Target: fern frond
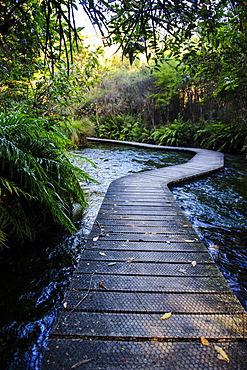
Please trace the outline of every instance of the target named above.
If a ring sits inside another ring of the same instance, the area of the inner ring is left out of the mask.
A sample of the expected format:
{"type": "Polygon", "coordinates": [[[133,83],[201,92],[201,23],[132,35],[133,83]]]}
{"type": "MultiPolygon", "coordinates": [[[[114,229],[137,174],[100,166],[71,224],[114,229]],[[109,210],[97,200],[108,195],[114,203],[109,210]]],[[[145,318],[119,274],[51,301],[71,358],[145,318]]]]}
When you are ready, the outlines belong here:
{"type": "Polygon", "coordinates": [[[26,238],[33,240],[37,232],[37,225],[44,225],[49,214],[52,216],[54,222],[66,227],[69,231],[73,232],[75,228],[70,218],[73,203],[80,203],[84,208],[86,204],[85,197],[78,180],[92,181],[91,177],[75,165],[70,162],[66,149],[69,145],[69,140],[55,129],[47,131],[44,121],[27,117],[23,115],[16,115],[8,116],[0,115],[0,195],[1,207],[0,230],[6,231],[22,243],[26,238]]]}
{"type": "Polygon", "coordinates": [[[19,196],[21,194],[25,196],[26,198],[31,199],[37,199],[36,197],[32,196],[27,192],[17,186],[17,184],[13,181],[7,179],[1,176],[0,177],[0,198],[3,194],[3,188],[5,188],[10,194],[15,193],[19,196]]]}
{"type": "Polygon", "coordinates": [[[1,230],[0,231],[0,250],[4,245],[6,248],[7,234],[5,233],[1,230]]]}

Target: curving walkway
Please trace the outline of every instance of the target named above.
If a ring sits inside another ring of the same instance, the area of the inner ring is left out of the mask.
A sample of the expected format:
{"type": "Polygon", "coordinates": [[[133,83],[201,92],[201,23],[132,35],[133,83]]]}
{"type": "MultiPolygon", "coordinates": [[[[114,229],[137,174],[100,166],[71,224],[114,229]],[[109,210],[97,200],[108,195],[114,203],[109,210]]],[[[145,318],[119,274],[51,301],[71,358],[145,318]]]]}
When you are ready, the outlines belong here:
{"type": "Polygon", "coordinates": [[[223,167],[224,158],[222,153],[193,148],[176,148],[124,142],[128,144],[157,149],[185,150],[195,152],[194,157],[185,164],[129,175],[116,180],[110,184],[73,278],[51,335],[44,357],[42,369],[69,369],[73,368],[114,370],[125,369],[151,370],[156,369],[200,369],[204,370],[221,369],[247,369],[246,322],[246,313],[224,279],[187,219],[170,192],[168,184],[183,181],[210,173],[223,167]],[[218,359],[220,348],[224,350],[228,358],[218,359]],[[209,345],[201,344],[201,337],[209,339],[209,345]]]}

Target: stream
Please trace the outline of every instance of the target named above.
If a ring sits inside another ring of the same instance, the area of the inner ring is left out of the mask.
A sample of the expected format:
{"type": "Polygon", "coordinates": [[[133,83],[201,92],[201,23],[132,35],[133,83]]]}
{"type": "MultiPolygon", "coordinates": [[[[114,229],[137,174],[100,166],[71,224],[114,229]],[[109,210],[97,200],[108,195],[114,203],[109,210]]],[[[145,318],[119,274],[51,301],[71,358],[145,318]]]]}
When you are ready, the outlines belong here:
{"type": "MultiPolygon", "coordinates": [[[[41,238],[31,247],[17,248],[13,250],[6,249],[0,252],[0,292],[1,296],[0,307],[0,347],[1,369],[12,370],[40,369],[42,354],[47,342],[47,338],[55,319],[75,267],[77,263],[108,186],[113,180],[130,173],[144,171],[186,162],[192,156],[188,153],[158,151],[121,145],[90,143],[88,148],[75,151],[77,165],[81,167],[93,177],[99,183],[81,183],[87,197],[88,207],[81,220],[77,222],[78,231],[73,236],[53,230],[43,234],[41,238]],[[94,168],[84,157],[93,161],[99,168],[94,168]]],[[[177,186],[172,189],[173,194],[203,241],[233,290],[247,311],[247,189],[246,184],[247,180],[246,161],[239,157],[227,156],[225,169],[212,175],[181,186],[177,186]]]]}

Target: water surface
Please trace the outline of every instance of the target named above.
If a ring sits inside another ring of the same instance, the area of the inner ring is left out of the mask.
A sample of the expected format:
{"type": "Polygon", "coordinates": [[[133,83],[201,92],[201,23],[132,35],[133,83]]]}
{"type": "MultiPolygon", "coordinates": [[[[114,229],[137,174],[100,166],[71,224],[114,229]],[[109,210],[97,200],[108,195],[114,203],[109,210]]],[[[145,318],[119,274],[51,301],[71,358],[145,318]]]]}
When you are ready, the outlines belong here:
{"type": "Polygon", "coordinates": [[[225,168],[211,176],[172,189],[173,194],[203,241],[208,247],[209,252],[214,259],[229,284],[238,297],[247,311],[247,185],[247,177],[246,160],[240,157],[234,156],[226,156],[225,161],[225,168]]]}

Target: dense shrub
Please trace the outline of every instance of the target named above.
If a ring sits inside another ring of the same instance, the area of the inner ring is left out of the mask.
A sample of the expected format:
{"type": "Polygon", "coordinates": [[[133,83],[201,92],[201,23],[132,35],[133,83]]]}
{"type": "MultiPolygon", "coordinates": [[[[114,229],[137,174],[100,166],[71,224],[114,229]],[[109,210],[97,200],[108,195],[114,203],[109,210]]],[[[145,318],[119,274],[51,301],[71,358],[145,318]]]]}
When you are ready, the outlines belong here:
{"type": "Polygon", "coordinates": [[[48,131],[43,120],[32,119],[22,115],[14,115],[10,116],[0,115],[0,122],[0,231],[1,243],[5,238],[3,232],[7,235],[7,239],[23,242],[27,240],[33,241],[40,230],[44,229],[51,221],[65,227],[71,232],[76,229],[70,218],[73,203],[77,202],[85,206],[86,202],[78,178],[89,180],[89,176],[71,163],[64,148],[72,142],[53,129],[48,131]]]}
{"type": "Polygon", "coordinates": [[[149,142],[150,140],[150,133],[144,126],[141,119],[134,116],[126,115],[108,115],[104,117],[99,117],[98,120],[97,133],[99,137],[118,140],[130,141],[149,142]]]}
{"type": "Polygon", "coordinates": [[[243,149],[247,142],[247,126],[243,123],[235,124],[237,123],[232,123],[224,124],[220,122],[206,122],[204,128],[197,131],[196,137],[199,142],[201,147],[217,150],[229,153],[240,153],[243,149]]]}
{"type": "Polygon", "coordinates": [[[77,146],[85,146],[86,144],[86,138],[87,136],[92,137],[96,135],[95,125],[91,119],[88,117],[84,116],[80,118],[81,119],[70,121],[72,120],[69,120],[63,121],[58,124],[58,129],[77,146]]]}
{"type": "Polygon", "coordinates": [[[185,146],[189,147],[193,146],[197,146],[199,144],[195,138],[198,127],[199,126],[189,121],[184,122],[181,116],[179,116],[178,119],[175,119],[174,122],[162,127],[158,129],[153,132],[152,136],[159,144],[175,146],[185,146]]]}
{"type": "Polygon", "coordinates": [[[209,149],[222,151],[228,153],[241,153],[246,145],[247,143],[247,126],[243,123],[224,123],[212,121],[208,122],[206,121],[200,121],[197,123],[193,123],[190,121],[185,121],[180,117],[172,123],[164,126],[154,131],[152,135],[155,141],[159,144],[177,146],[197,147],[201,147],[209,149]]]}

